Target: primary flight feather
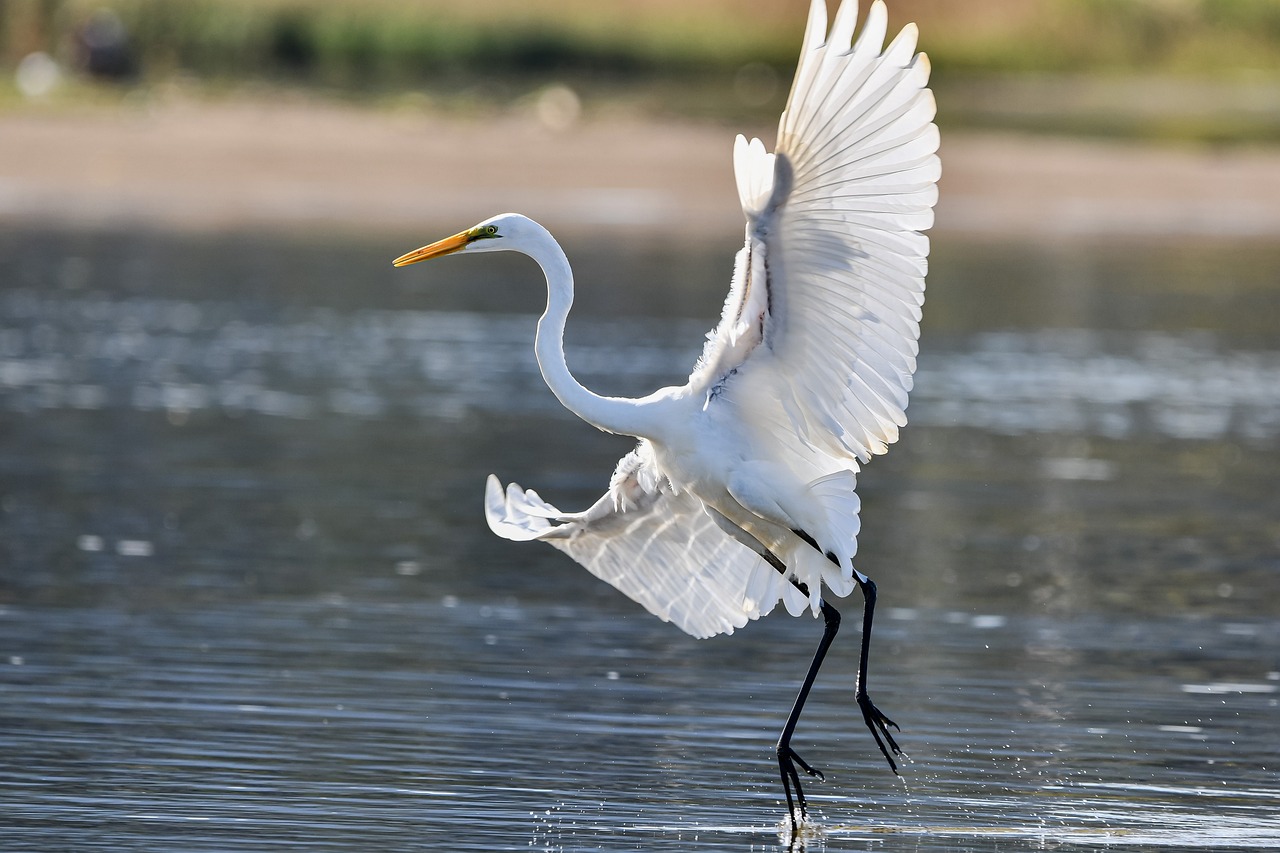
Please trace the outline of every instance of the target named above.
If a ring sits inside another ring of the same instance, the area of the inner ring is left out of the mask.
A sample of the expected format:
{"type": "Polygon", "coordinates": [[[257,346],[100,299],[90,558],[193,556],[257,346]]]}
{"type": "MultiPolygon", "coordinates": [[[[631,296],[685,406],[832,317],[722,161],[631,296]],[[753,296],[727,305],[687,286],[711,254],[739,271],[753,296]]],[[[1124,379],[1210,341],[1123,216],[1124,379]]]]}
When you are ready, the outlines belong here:
{"type": "Polygon", "coordinates": [[[866,692],[867,657],[876,586],[853,565],[859,528],[856,474],[860,466],[899,438],[915,367],[929,242],[940,164],[927,57],[916,51],[916,27],[908,24],[886,47],[887,13],[882,0],[873,2],[856,38],[857,2],[844,0],[828,31],[825,0],[813,0],[797,71],[772,154],[758,139],[736,138],[732,161],[747,230],[723,313],[687,383],[637,399],[598,396],[578,384],[564,363],[563,332],[573,293],[572,272],[561,248],[542,226],[518,214],[505,214],[397,259],[397,267],[453,252],[518,251],[535,258],[547,277],[548,306],[539,323],[535,350],[546,382],[565,406],[602,430],[639,437],[639,446],[620,461],[603,497],[584,512],[564,513],[533,492],[488,478],[485,513],[493,532],[513,540],[540,539],[558,548],[654,614],[698,638],[728,633],[771,611],[779,600],[795,616],[807,609],[824,616],[825,633],[778,745],[779,764],[793,827],[806,815],[797,769],[821,777],[790,748],[791,735],[810,687],[840,621],[827,596],[844,597],[860,586],[864,596],[863,638],[856,698],[879,747],[896,772],[893,723],[874,706],[866,692]]]}

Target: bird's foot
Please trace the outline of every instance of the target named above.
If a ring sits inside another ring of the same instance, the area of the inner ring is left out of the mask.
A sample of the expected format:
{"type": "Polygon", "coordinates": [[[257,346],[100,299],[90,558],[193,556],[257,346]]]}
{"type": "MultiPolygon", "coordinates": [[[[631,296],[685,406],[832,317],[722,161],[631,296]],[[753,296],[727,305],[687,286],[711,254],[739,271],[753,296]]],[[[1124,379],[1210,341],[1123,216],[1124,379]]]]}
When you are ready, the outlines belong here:
{"type": "Polygon", "coordinates": [[[825,781],[825,777],[823,773],[810,765],[793,750],[788,746],[779,746],[778,751],[779,761],[784,763],[790,766],[792,775],[794,775],[794,766],[797,765],[809,775],[821,781],[825,781]]]}
{"type": "Polygon", "coordinates": [[[798,755],[788,744],[778,744],[777,754],[784,790],[786,797],[791,828],[793,833],[798,833],[808,820],[807,803],[800,781],[797,766],[810,776],[824,782],[825,778],[822,772],[814,768],[798,755]]]}
{"type": "Polygon", "coordinates": [[[889,731],[889,727],[900,731],[899,726],[876,707],[866,692],[859,690],[856,697],[865,722],[893,772],[898,775],[898,766],[893,757],[902,755],[902,751],[889,731]]]}

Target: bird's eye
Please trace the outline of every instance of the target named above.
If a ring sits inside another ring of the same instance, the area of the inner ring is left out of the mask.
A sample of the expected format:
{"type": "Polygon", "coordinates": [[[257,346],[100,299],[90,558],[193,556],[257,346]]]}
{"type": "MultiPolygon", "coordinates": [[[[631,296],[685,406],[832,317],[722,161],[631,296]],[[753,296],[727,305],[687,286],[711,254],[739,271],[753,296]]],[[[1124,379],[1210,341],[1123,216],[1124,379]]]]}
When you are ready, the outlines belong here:
{"type": "Polygon", "coordinates": [[[485,227],[485,234],[488,236],[493,236],[497,234],[498,230],[497,226],[492,225],[485,227]]]}

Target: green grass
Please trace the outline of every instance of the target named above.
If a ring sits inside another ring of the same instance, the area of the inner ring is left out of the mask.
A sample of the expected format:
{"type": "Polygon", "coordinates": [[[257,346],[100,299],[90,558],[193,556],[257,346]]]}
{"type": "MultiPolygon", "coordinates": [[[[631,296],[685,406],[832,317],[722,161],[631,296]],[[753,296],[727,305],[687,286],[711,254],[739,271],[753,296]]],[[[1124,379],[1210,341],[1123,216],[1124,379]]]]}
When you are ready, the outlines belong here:
{"type": "MultiPolygon", "coordinates": [[[[608,99],[715,117],[766,117],[778,108],[794,63],[807,5],[803,0],[483,0],[115,0],[111,5],[128,29],[139,73],[133,85],[150,85],[177,78],[214,91],[245,84],[300,87],[342,97],[390,97],[407,90],[431,93],[438,102],[512,99],[552,80],[568,82],[590,99],[608,99]],[[751,62],[774,70],[781,83],[772,97],[734,98],[734,75],[751,62]]],[[[1280,134],[1274,117],[1258,109],[1169,111],[1147,121],[1122,109],[1088,109],[1061,117],[984,102],[978,83],[1019,77],[1124,81],[1147,78],[1206,81],[1228,89],[1240,80],[1280,82],[1280,0],[890,0],[891,27],[918,20],[939,89],[959,91],[950,121],[1124,135],[1271,139],[1280,134]]],[[[43,49],[70,63],[72,35],[103,0],[0,0],[0,69],[11,67],[29,50],[43,49]]]]}
{"type": "MultiPolygon", "coordinates": [[[[205,76],[286,78],[343,86],[403,85],[450,73],[476,75],[555,71],[642,75],[659,69],[693,71],[739,64],[753,60],[787,62],[799,33],[800,15],[787,39],[779,38],[778,28],[754,18],[734,20],[731,3],[714,4],[700,12],[674,12],[678,4],[639,0],[631,10],[611,3],[511,2],[444,3],[427,0],[119,0],[111,5],[126,26],[145,74],[160,75],[180,71],[205,76]]],[[[26,49],[55,49],[101,3],[78,0],[10,0],[0,4],[0,43],[10,64],[26,49]]]]}
{"type": "MultiPolygon", "coordinates": [[[[125,23],[146,74],[163,74],[181,70],[202,75],[294,77],[347,85],[411,83],[444,72],[491,74],[549,70],[642,75],[661,69],[686,72],[724,68],[758,60],[783,68],[792,65],[806,9],[805,0],[699,0],[629,0],[628,4],[579,0],[489,0],[468,3],[437,0],[114,0],[1,0],[0,5],[0,59],[12,64],[27,49],[57,50],[92,11],[109,4],[125,23]]],[[[1218,74],[1247,69],[1280,70],[1280,4],[1273,0],[899,0],[889,5],[893,26],[917,19],[939,74],[965,72],[1138,70],[1218,74]]]]}

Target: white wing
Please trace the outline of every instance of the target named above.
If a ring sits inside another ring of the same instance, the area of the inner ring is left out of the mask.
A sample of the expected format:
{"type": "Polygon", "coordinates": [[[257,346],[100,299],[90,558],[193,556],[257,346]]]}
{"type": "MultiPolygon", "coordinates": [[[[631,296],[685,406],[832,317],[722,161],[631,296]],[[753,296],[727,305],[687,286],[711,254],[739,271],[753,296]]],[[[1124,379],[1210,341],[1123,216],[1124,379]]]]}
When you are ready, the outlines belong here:
{"type": "Polygon", "coordinates": [[[654,614],[698,638],[730,632],[771,611],[780,598],[785,598],[790,609],[799,613],[808,601],[761,557],[722,531],[705,511],[699,501],[687,493],[675,494],[654,464],[646,444],[621,459],[607,493],[593,506],[582,513],[563,513],[531,491],[523,491],[513,484],[504,492],[497,478],[489,476],[486,493],[486,516],[493,532],[512,540],[541,539],[558,548],[654,614]]]}
{"type": "Polygon", "coordinates": [[[934,99],[926,87],[930,68],[924,54],[915,54],[916,28],[910,24],[885,48],[887,14],[881,0],[874,1],[857,41],[851,44],[857,15],[855,0],[843,1],[827,39],[825,0],[814,0],[793,88],[781,120],[776,155],[768,154],[760,141],[737,138],[735,166],[740,197],[748,220],[748,236],[719,328],[713,332],[690,383],[735,405],[761,429],[789,439],[775,443],[799,469],[814,477],[840,467],[854,469],[898,439],[915,368],[928,245],[920,231],[931,226],[940,170],[934,99]]]}
{"type": "MultiPolygon", "coordinates": [[[[799,68],[780,124],[777,155],[739,136],[734,153],[738,190],[749,228],[720,324],[712,333],[689,385],[772,442],[773,453],[810,484],[810,493],[828,514],[836,552],[850,558],[856,545],[858,505],[851,471],[897,439],[914,373],[928,244],[920,231],[930,227],[940,169],[927,58],[915,54],[916,30],[910,25],[885,49],[887,15],[881,0],[874,2],[855,44],[856,1],[843,1],[827,39],[825,0],[813,0],[799,68]]],[[[508,539],[545,539],[659,617],[698,637],[727,633],[770,611],[780,598],[793,614],[820,601],[820,582],[837,595],[849,594],[854,585],[814,550],[798,549],[789,568],[811,588],[811,602],[750,548],[720,528],[695,497],[672,489],[644,443],[621,461],[605,496],[584,513],[563,513],[531,492],[489,480],[485,509],[492,530],[508,539]]]]}

